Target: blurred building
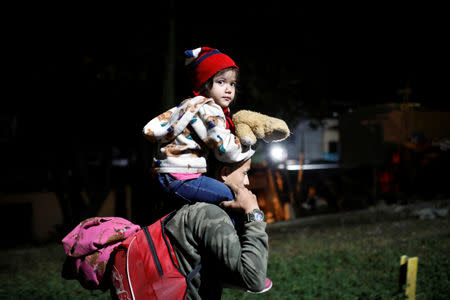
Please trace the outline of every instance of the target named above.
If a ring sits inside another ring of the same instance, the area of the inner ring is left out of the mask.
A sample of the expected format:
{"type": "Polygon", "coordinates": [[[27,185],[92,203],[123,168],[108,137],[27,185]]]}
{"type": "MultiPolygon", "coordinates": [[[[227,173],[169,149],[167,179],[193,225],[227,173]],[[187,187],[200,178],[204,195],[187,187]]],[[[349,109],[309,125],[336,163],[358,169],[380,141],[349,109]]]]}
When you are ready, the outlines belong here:
{"type": "Polygon", "coordinates": [[[363,167],[373,170],[373,183],[372,196],[375,200],[380,199],[393,203],[401,201],[410,201],[413,196],[428,200],[433,197],[448,195],[448,188],[445,182],[446,174],[449,164],[449,152],[446,147],[450,134],[450,112],[433,110],[423,107],[418,103],[390,103],[364,107],[341,116],[340,123],[341,161],[344,166],[363,167]]]}
{"type": "Polygon", "coordinates": [[[266,162],[265,168],[273,170],[267,174],[260,170],[252,179],[259,197],[276,221],[309,214],[366,208],[381,203],[398,204],[450,196],[446,173],[450,166],[449,153],[450,121],[450,112],[431,110],[423,107],[417,103],[389,103],[362,107],[343,114],[338,118],[321,120],[309,119],[302,120],[292,131],[292,135],[286,140],[280,143],[264,144],[255,157],[254,163],[266,162]],[[286,206],[292,206],[294,212],[290,212],[286,206]]]}

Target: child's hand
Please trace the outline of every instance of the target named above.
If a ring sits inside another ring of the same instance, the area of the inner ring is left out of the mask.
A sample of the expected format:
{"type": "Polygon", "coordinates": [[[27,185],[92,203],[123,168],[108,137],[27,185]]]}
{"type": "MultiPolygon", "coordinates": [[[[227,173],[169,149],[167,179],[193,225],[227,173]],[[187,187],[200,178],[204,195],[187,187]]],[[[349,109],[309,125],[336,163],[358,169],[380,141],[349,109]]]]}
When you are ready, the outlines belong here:
{"type": "Polygon", "coordinates": [[[229,208],[241,212],[245,213],[249,213],[255,209],[259,209],[256,196],[249,190],[244,186],[238,186],[232,183],[226,183],[231,188],[235,195],[235,199],[231,201],[224,201],[219,204],[223,208],[229,208]]]}

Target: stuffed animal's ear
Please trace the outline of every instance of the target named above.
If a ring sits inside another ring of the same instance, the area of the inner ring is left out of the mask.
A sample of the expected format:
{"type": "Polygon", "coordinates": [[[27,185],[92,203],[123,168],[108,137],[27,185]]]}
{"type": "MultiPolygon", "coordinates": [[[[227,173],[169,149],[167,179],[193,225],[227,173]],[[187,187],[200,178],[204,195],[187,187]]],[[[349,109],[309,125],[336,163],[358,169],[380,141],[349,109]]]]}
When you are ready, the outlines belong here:
{"type": "Polygon", "coordinates": [[[247,124],[239,123],[235,125],[235,132],[241,143],[242,144],[246,146],[251,146],[255,144],[256,142],[256,137],[249,126],[247,124]]]}
{"type": "Polygon", "coordinates": [[[290,135],[290,131],[287,125],[283,120],[256,112],[247,110],[241,110],[233,115],[233,121],[236,127],[236,134],[239,138],[242,144],[249,146],[255,144],[257,138],[260,138],[267,142],[281,141],[285,139],[290,135]]]}
{"type": "Polygon", "coordinates": [[[271,118],[267,121],[266,128],[266,133],[264,137],[263,138],[264,141],[269,142],[277,142],[281,141],[285,139],[290,136],[290,131],[286,123],[282,120],[278,118],[269,117],[271,118]]]}

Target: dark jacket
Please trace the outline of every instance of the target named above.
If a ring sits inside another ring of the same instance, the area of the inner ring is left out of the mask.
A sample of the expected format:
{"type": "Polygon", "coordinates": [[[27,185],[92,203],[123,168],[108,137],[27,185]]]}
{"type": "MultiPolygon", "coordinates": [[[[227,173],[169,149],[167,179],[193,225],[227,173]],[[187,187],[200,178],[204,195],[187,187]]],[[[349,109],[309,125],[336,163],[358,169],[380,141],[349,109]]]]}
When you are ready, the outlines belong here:
{"type": "Polygon", "coordinates": [[[181,269],[186,274],[190,273],[198,264],[202,264],[201,271],[193,279],[188,291],[188,299],[220,299],[223,287],[231,285],[246,290],[259,291],[264,288],[267,268],[268,252],[268,237],[265,231],[266,222],[253,222],[241,225],[237,222],[235,227],[227,213],[218,206],[206,203],[197,203],[183,206],[166,225],[166,229],[176,253],[181,269]]]}

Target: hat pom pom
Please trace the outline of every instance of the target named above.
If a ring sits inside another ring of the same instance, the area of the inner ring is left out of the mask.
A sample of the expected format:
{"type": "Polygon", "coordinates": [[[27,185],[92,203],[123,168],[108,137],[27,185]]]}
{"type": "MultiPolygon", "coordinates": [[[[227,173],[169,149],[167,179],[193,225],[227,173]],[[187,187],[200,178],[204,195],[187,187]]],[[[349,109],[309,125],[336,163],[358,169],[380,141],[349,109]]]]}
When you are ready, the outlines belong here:
{"type": "Polygon", "coordinates": [[[202,47],[191,50],[186,50],[184,53],[186,57],[185,60],[185,65],[189,65],[190,64],[197,59],[200,53],[201,53],[202,47]]]}

